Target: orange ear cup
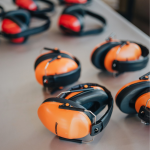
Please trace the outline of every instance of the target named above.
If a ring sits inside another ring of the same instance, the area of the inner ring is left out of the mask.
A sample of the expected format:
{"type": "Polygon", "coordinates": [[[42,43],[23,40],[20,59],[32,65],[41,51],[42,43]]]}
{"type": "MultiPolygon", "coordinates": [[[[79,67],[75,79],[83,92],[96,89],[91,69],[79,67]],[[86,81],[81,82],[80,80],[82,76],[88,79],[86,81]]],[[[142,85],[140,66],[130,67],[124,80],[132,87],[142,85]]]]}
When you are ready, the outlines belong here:
{"type": "Polygon", "coordinates": [[[146,93],[142,95],[137,99],[135,104],[135,108],[138,114],[141,107],[142,106],[146,106],[146,102],[147,104],[147,107],[150,108],[150,101],[147,103],[148,99],[150,99],[150,92],[146,93]]]}
{"type": "Polygon", "coordinates": [[[116,54],[120,46],[120,45],[117,46],[113,48],[107,53],[105,57],[104,64],[105,68],[110,72],[115,72],[112,68],[112,64],[115,59],[116,59],[116,55],[117,56],[117,60],[120,61],[133,61],[139,59],[139,58],[141,55],[142,54],[141,49],[138,45],[134,43],[129,43],[131,44],[125,45],[123,46],[120,51],[118,55],[116,54]]]}
{"type": "MultiPolygon", "coordinates": [[[[61,59],[57,59],[51,62],[48,66],[46,71],[47,73],[47,75],[57,75],[66,73],[74,70],[78,68],[78,64],[74,61],[68,58],[59,58],[61,59]]],[[[43,76],[45,76],[45,67],[48,61],[52,60],[50,59],[48,59],[43,61],[39,64],[38,65],[35,70],[35,76],[38,82],[42,85],[43,85],[43,76]]]]}
{"type": "Polygon", "coordinates": [[[91,54],[90,58],[92,58],[92,56],[96,49],[101,46],[107,43],[112,42],[119,42],[119,40],[115,39],[110,39],[110,41],[105,41],[97,45],[93,50],[91,54]]]}
{"type": "Polygon", "coordinates": [[[61,103],[55,102],[45,102],[39,107],[38,111],[38,115],[41,121],[45,126],[47,128],[52,132],[57,135],[68,139],[75,139],[84,137],[90,133],[91,122],[87,115],[82,112],[67,110],[65,110],[59,109],[59,105],[63,105],[61,103]]]}

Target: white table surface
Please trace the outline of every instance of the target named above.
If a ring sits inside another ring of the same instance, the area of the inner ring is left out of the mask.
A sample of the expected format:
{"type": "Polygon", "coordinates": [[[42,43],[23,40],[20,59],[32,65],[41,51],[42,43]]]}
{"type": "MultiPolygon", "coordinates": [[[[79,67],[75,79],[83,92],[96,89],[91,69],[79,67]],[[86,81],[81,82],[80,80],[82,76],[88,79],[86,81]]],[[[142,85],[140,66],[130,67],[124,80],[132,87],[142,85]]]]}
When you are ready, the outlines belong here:
{"type": "MultiPolygon", "coordinates": [[[[74,37],[64,36],[60,31],[57,25],[58,18],[64,6],[57,6],[56,11],[51,18],[52,21],[51,28],[47,31],[43,33],[30,37],[26,44],[20,45],[16,45],[9,43],[6,39],[0,38],[0,150],[71,150],[138,150],[146,150],[150,149],[150,131],[148,126],[141,124],[140,119],[136,116],[124,114],[118,109],[115,103],[113,113],[109,124],[101,134],[95,137],[95,141],[89,144],[79,144],[61,141],[52,133],[46,129],[40,121],[37,115],[37,110],[43,100],[49,97],[58,95],[59,91],[52,95],[47,92],[43,91],[43,88],[37,82],[34,75],[33,65],[36,58],[39,54],[40,50],[44,47],[58,48],[69,52],[76,56],[81,61],[82,69],[81,76],[78,82],[72,85],[88,82],[98,83],[109,89],[114,97],[118,90],[124,85],[129,82],[137,79],[142,75],[150,70],[148,65],[144,70],[130,73],[126,73],[116,78],[108,73],[100,71],[93,66],[90,60],[90,55],[92,50],[98,43],[102,42],[113,32],[116,34],[118,39],[129,40],[135,41],[141,43],[149,48],[149,37],[102,2],[98,0],[94,0],[93,4],[87,8],[102,15],[108,20],[108,26],[105,32],[99,35],[95,35],[82,37],[74,37]]],[[[8,10],[14,9],[15,7],[11,0],[0,0],[0,4],[4,6],[8,10]]],[[[99,23],[86,17],[86,28],[96,27],[99,23]]],[[[70,85],[63,90],[65,90],[72,86],[70,85]]],[[[32,25],[36,25],[36,19],[32,25]]]]}

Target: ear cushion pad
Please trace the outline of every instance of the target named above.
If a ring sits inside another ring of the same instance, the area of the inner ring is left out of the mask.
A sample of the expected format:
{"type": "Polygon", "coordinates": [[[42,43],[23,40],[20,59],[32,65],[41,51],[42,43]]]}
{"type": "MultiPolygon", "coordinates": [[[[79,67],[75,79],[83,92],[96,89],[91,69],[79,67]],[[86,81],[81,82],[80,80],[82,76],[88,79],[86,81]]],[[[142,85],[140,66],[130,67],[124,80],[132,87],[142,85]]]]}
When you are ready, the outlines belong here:
{"type": "Polygon", "coordinates": [[[138,82],[137,80],[137,83],[135,83],[125,87],[125,88],[120,91],[116,97],[116,103],[120,110],[125,113],[130,114],[136,114],[135,105],[135,103],[137,99],[137,95],[147,88],[149,87],[150,83],[150,81],[144,81],[138,82]]]}
{"type": "Polygon", "coordinates": [[[70,139],[81,138],[89,134],[90,132],[91,122],[86,113],[75,111],[69,110],[59,109],[59,105],[61,105],[64,103],[68,103],[72,106],[78,108],[87,109],[72,101],[60,98],[49,98],[42,103],[38,110],[38,115],[43,124],[52,132],[58,136],[70,139]]]}
{"type": "Polygon", "coordinates": [[[78,94],[68,99],[71,100],[81,105],[87,109],[88,110],[92,111],[95,115],[99,114],[100,111],[102,111],[102,109],[106,106],[108,98],[108,95],[102,90],[96,89],[93,91],[85,91],[78,94]]]}
{"type": "Polygon", "coordinates": [[[92,57],[92,63],[99,69],[106,70],[105,66],[104,65],[104,60],[106,55],[110,50],[112,48],[116,46],[121,44],[121,42],[109,42],[111,43],[107,43],[101,46],[94,51],[92,57]]]}

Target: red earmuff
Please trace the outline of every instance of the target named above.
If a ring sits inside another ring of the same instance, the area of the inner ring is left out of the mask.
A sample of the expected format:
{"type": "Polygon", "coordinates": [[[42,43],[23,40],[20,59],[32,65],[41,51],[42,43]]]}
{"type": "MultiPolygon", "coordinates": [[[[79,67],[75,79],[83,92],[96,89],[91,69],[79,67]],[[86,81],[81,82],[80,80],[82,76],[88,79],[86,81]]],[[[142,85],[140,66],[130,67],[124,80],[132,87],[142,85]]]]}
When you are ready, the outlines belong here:
{"type": "Polygon", "coordinates": [[[129,83],[125,85],[117,92],[116,97],[116,103],[120,110],[125,113],[130,114],[135,114],[137,113],[140,119],[144,121],[146,123],[150,123],[150,81],[148,75],[150,75],[150,72],[148,72],[148,73],[139,78],[140,79],[129,83]]]}
{"type": "Polygon", "coordinates": [[[59,18],[58,24],[61,30],[65,33],[69,35],[82,36],[93,34],[98,34],[104,31],[105,27],[107,23],[104,17],[95,13],[85,9],[80,5],[74,5],[72,6],[66,7],[63,11],[60,17],[59,18]],[[85,31],[83,30],[84,26],[84,16],[87,15],[88,15],[100,21],[102,24],[103,25],[96,29],[87,30],[85,31]]]}
{"type": "Polygon", "coordinates": [[[13,43],[21,43],[25,42],[28,38],[30,36],[35,34],[40,33],[48,29],[50,25],[50,21],[49,17],[43,14],[37,15],[32,15],[32,16],[37,18],[41,20],[45,20],[46,21],[43,25],[36,27],[29,28],[29,24],[31,20],[29,11],[24,10],[20,9],[18,10],[6,12],[3,16],[1,28],[2,28],[1,30],[2,32],[1,33],[4,37],[8,39],[13,43]]]}
{"type": "Polygon", "coordinates": [[[35,0],[14,0],[15,4],[21,8],[32,11],[36,11],[38,8],[35,2],[33,1],[35,0]]]}
{"type": "MultiPolygon", "coordinates": [[[[9,19],[3,19],[2,23],[2,27],[1,27],[3,32],[5,32],[7,34],[17,34],[22,32],[22,30],[20,26],[15,22],[9,19]]],[[[11,39],[11,42],[16,43],[20,43],[24,42],[24,37],[19,37],[21,38],[11,39]]]]}
{"type": "Polygon", "coordinates": [[[55,6],[54,3],[49,0],[35,0],[37,1],[31,0],[13,0],[14,2],[19,8],[24,9],[30,12],[30,13],[36,15],[34,14],[38,15],[41,14],[45,14],[45,13],[53,11],[55,6]],[[40,2],[47,4],[45,5],[49,7],[47,7],[42,9],[38,7],[39,6],[35,3],[40,2]]]}

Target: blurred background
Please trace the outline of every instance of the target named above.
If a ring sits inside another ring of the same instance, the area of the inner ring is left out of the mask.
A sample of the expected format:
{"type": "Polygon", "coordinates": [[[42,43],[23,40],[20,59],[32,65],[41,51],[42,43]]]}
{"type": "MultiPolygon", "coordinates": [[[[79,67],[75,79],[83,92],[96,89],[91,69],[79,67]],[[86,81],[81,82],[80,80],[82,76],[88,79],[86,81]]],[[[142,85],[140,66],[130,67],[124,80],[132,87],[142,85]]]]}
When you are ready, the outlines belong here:
{"type": "Polygon", "coordinates": [[[118,12],[128,20],[140,29],[145,33],[148,35],[150,35],[149,26],[149,17],[150,19],[149,4],[150,0],[101,0],[103,1],[109,5],[111,7],[118,12]]]}

